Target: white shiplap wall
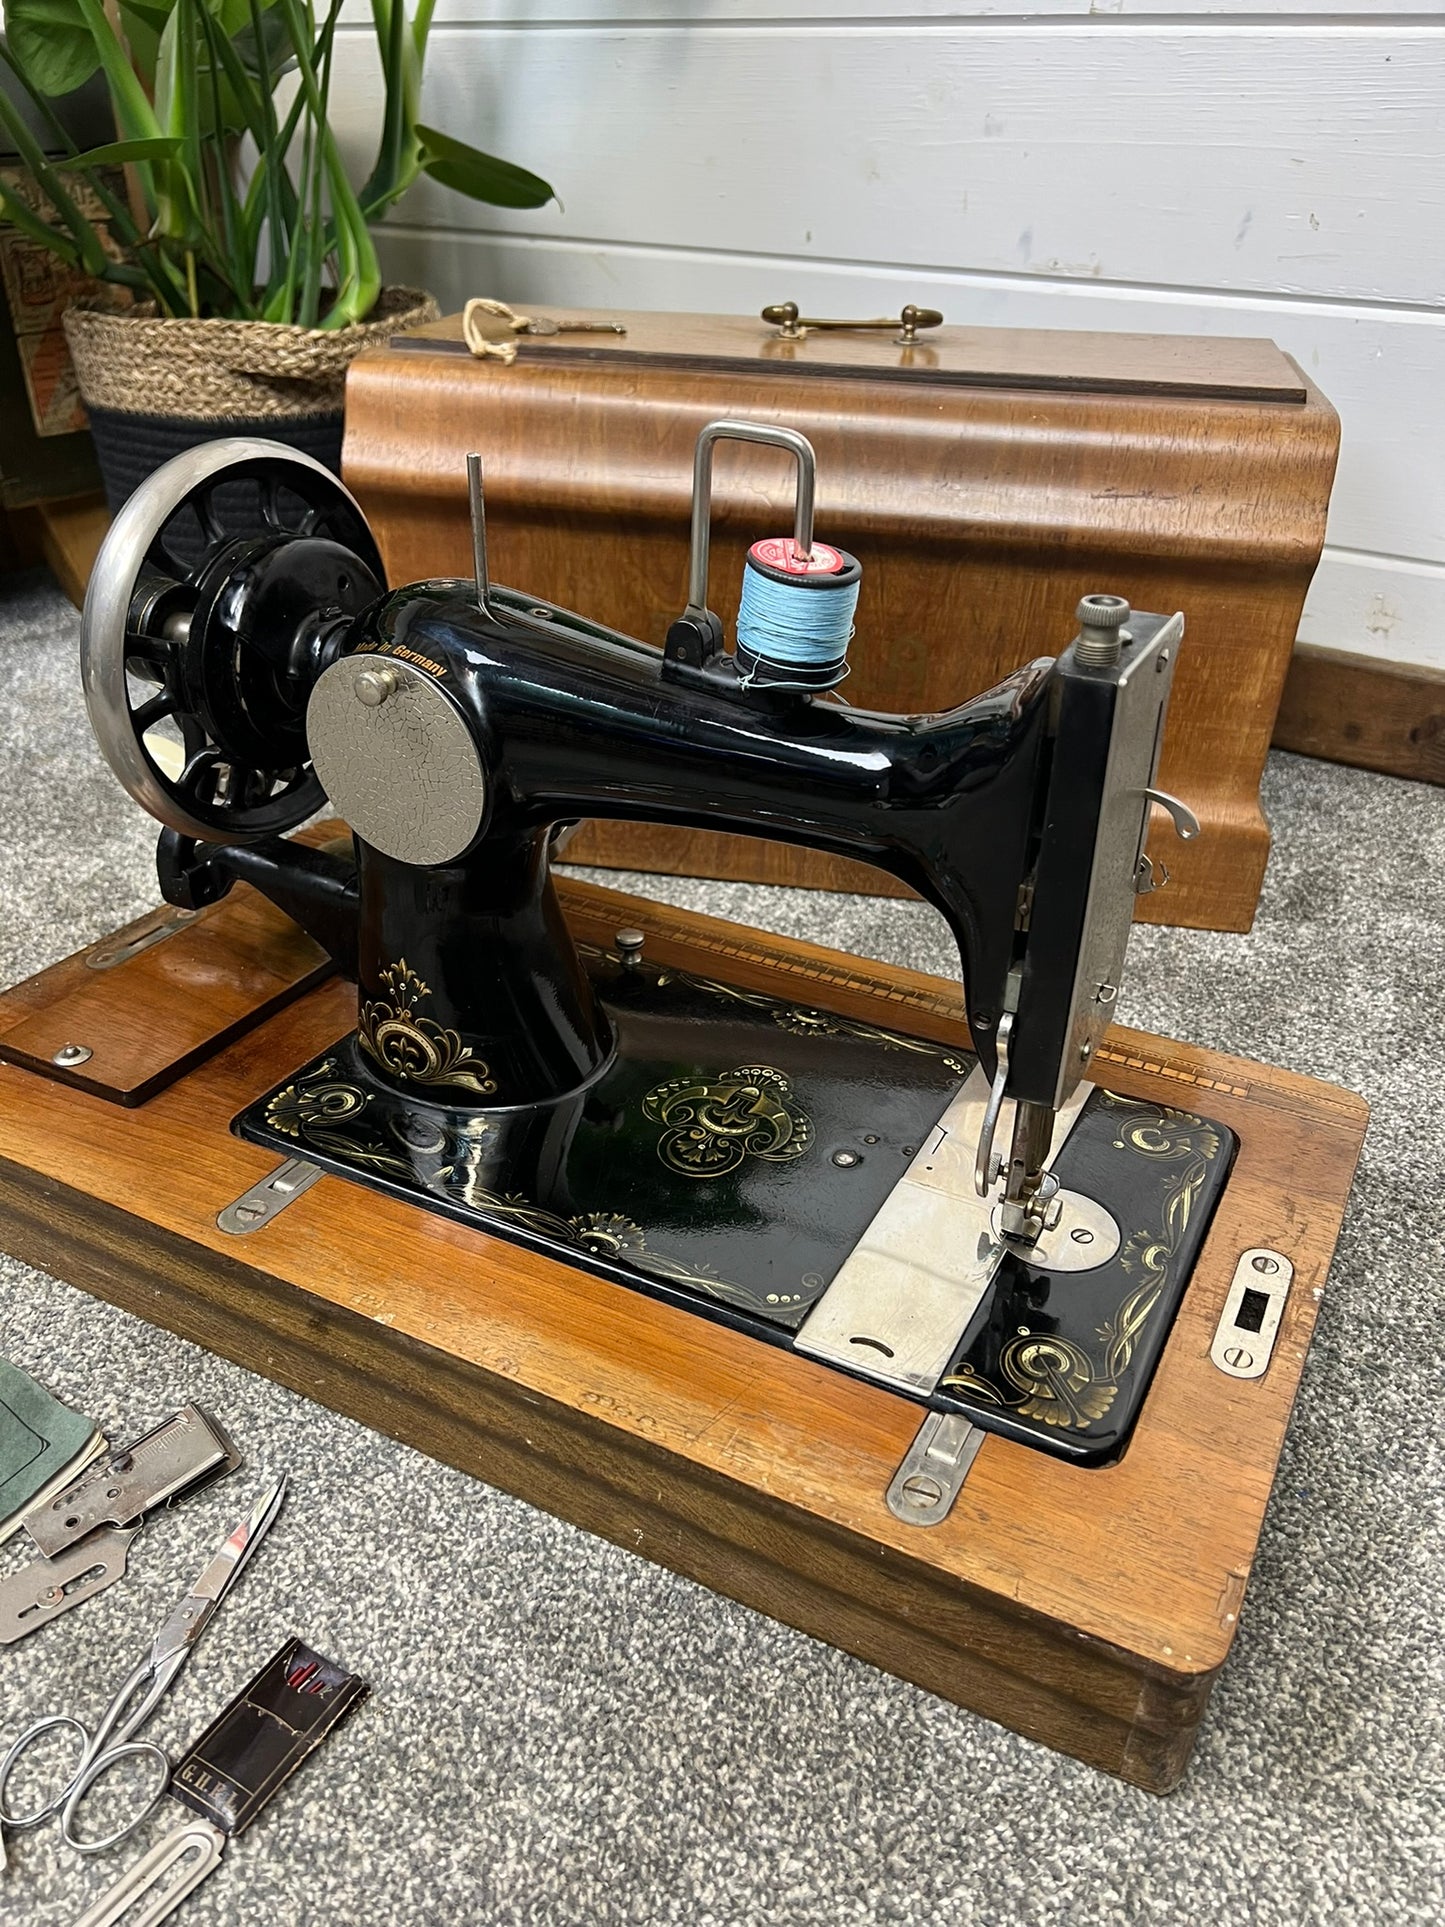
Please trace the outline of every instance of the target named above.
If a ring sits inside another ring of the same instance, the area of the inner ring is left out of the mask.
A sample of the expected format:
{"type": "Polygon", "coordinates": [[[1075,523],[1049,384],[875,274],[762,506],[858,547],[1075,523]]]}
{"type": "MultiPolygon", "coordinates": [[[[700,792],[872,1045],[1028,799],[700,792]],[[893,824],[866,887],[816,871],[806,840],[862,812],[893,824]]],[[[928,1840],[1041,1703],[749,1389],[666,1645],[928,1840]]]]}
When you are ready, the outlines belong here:
{"type": "MultiPolygon", "coordinates": [[[[1445,668],[1445,0],[1401,0],[1391,7],[1298,0],[1015,0],[911,0],[906,9],[865,0],[440,0],[428,61],[423,118],[552,179],[566,206],[518,215],[480,207],[424,181],[382,233],[391,277],[429,285],[450,309],[479,292],[519,303],[745,311],[788,297],[824,312],[881,312],[907,298],[939,306],[954,323],[1270,336],[1297,359],[1341,411],[1345,439],[1326,552],[1300,632],[1309,641],[1445,668]]],[[[345,35],[338,78],[344,139],[361,161],[374,138],[382,100],[368,30],[359,20],[345,35]]]]}

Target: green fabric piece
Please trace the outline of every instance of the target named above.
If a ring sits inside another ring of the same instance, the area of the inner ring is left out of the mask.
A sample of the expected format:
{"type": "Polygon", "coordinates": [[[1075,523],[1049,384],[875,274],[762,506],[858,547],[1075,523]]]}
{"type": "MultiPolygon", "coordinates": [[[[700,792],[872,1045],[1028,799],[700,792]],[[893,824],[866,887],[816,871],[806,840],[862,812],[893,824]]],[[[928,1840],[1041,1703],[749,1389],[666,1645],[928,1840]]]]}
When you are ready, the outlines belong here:
{"type": "Polygon", "coordinates": [[[96,1429],[92,1421],[57,1400],[24,1371],[0,1357],[0,1526],[27,1506],[37,1493],[83,1451],[96,1429]]]}

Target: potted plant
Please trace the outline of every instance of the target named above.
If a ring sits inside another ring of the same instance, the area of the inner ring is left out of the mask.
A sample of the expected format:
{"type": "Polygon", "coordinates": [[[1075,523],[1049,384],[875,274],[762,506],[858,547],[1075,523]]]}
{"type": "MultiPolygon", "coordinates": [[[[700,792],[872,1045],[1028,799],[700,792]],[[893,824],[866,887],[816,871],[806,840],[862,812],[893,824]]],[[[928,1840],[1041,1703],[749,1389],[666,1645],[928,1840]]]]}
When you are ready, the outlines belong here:
{"type": "Polygon", "coordinates": [[[434,0],[371,0],[386,102],[374,166],[359,187],[348,178],[328,116],[340,0],[236,0],[7,0],[0,60],[34,110],[24,115],[0,84],[0,128],[21,159],[19,177],[0,178],[0,217],[101,285],[99,295],[70,309],[64,323],[112,507],[165,458],[203,439],[250,432],[287,440],[339,468],[345,368],[360,349],[438,314],[431,297],[410,288],[383,288],[371,227],[423,171],[476,200],[513,207],[539,207],[553,197],[545,180],[418,122],[421,80],[434,0]],[[101,74],[120,138],[79,152],[52,104],[101,74]]]}

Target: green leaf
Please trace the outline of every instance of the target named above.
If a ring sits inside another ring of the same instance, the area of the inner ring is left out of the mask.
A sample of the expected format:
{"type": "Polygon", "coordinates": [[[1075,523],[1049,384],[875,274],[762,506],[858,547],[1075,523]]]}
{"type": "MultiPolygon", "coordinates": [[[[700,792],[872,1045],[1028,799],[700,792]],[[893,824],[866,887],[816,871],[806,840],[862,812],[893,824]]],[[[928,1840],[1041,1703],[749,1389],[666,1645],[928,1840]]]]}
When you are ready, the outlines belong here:
{"type": "Polygon", "coordinates": [[[173,5],[148,5],[139,0],[119,0],[119,9],[123,21],[128,27],[132,19],[139,20],[158,40],[173,9],[173,5]]]}
{"type": "Polygon", "coordinates": [[[119,0],[119,16],[127,45],[147,85],[153,87],[159,42],[171,10],[170,4],[150,5],[137,0],[119,0]]]}
{"type": "Polygon", "coordinates": [[[171,159],[183,145],[178,137],[158,136],[145,139],[118,141],[58,160],[54,165],[64,169],[85,169],[171,159]]]}
{"type": "Polygon", "coordinates": [[[126,50],[106,15],[101,0],[75,0],[77,12],[88,28],[104,69],[121,135],[125,138],[150,138],[163,132],[126,50]]]}
{"type": "Polygon", "coordinates": [[[419,124],[415,130],[421,142],[421,164],[425,172],[440,183],[474,199],[493,205],[517,208],[541,208],[556,197],[550,184],[523,168],[487,154],[438,131],[419,124]]]}
{"type": "Polygon", "coordinates": [[[258,36],[254,22],[248,21],[239,29],[228,36],[245,70],[257,81],[269,75],[272,84],[295,65],[285,21],[272,5],[272,0],[266,0],[266,8],[257,9],[262,28],[258,36]]]}
{"type": "Polygon", "coordinates": [[[4,24],[11,53],[39,91],[52,97],[68,94],[85,83],[101,64],[93,35],[76,0],[4,0],[4,24]]]}

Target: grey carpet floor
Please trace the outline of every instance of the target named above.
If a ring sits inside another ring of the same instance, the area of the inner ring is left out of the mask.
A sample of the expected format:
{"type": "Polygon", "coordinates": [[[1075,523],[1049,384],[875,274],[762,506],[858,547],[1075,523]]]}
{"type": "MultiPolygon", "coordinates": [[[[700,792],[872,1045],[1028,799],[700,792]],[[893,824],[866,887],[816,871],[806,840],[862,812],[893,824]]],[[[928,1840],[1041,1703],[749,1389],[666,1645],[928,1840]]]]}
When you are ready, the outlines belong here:
{"type": "MultiPolygon", "coordinates": [[[[1265,784],[1276,844],[1261,914],[1249,937],[1143,928],[1133,941],[1125,1020],[1337,1080],[1368,1095],[1375,1118],[1233,1652],[1184,1787],[1165,1802],[1124,1787],[635,1558],[16,1263],[0,1260],[0,1349],[122,1437],[193,1397],[221,1414],[251,1458],[248,1472],[181,1509],[137,1540],[127,1581],[21,1647],[0,1653],[0,1738],[45,1709],[98,1710],[267,1468],[291,1468],[291,1504],[152,1729],[171,1749],[183,1744],[288,1631],[368,1675],[375,1697],[228,1855],[182,1917],[202,1923],[688,1923],[688,1927],[1020,1924],[1024,1927],[1416,1922],[1445,1915],[1445,1674],[1441,1654],[1445,1394],[1441,1095],[1445,1085],[1445,793],[1276,755],[1265,784]]],[[[115,787],[90,742],[75,681],[76,620],[46,577],[0,584],[0,981],[11,983],[153,904],[152,825],[115,787]]],[[[945,935],[931,912],[886,901],[639,879],[636,886],[716,912],[924,969],[950,969],[945,935]]],[[[46,1829],[16,1838],[0,1898],[4,1927],[68,1921],[135,1849],[83,1864],[46,1829]]]]}

